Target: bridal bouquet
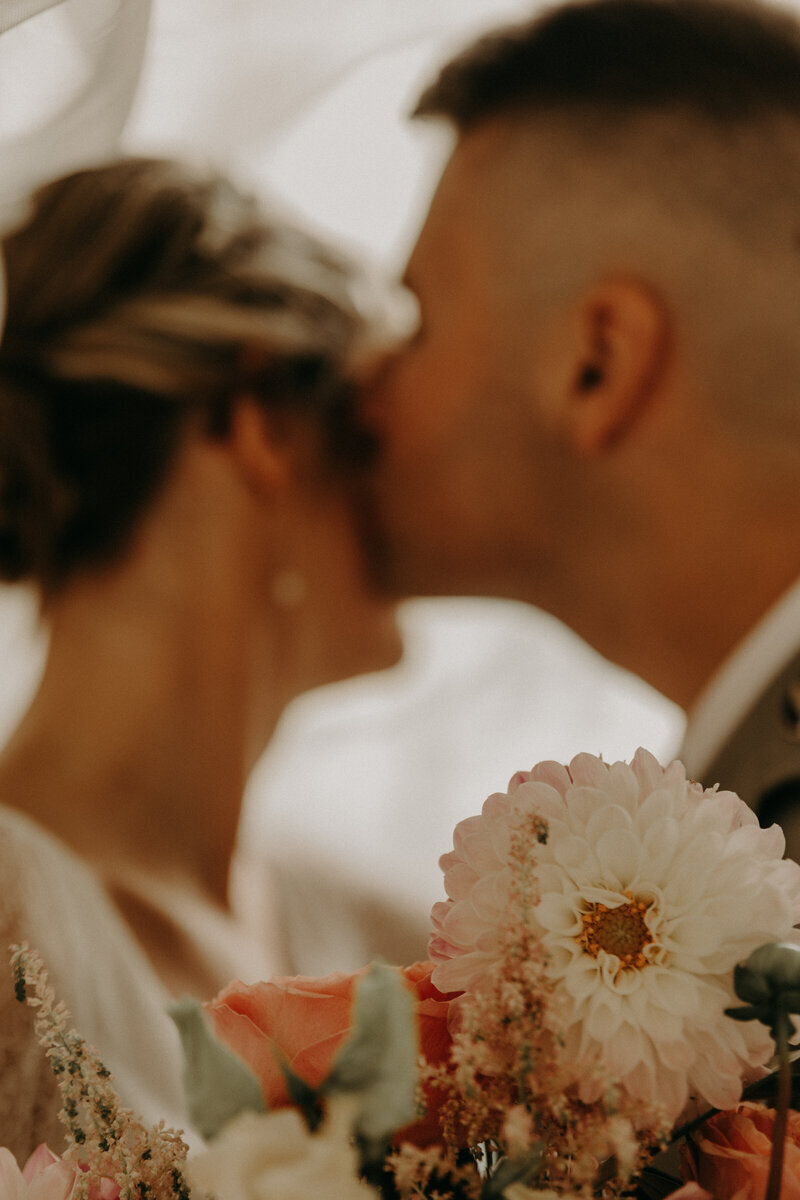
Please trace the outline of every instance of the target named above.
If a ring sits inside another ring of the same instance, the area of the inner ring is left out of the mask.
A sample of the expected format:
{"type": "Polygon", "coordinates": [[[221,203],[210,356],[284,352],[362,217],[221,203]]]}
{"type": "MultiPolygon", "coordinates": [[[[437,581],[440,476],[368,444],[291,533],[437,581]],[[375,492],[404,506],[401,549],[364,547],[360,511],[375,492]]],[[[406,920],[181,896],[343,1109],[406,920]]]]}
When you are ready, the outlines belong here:
{"type": "MultiPolygon", "coordinates": [[[[187,1163],[173,1161],[163,1176],[172,1195],[181,1187],[227,1200],[347,1200],[370,1197],[448,1200],[549,1200],[557,1196],[680,1195],[685,1199],[742,1200],[800,1196],[800,1115],[790,1111],[788,1046],[800,1004],[800,865],[784,860],[781,830],[761,830],[753,813],[732,793],[701,789],[676,761],[665,769],[641,749],[628,766],[581,754],[566,767],[548,762],[513,777],[507,792],[490,795],[481,812],[456,826],[453,850],[441,859],[447,898],[433,907],[429,962],[402,969],[376,964],[355,975],[231,985],[204,1009],[187,1001],[174,1014],[184,1041],[189,1109],[209,1148],[187,1163]],[[768,1075],[777,1049],[780,1066],[777,1108],[741,1098],[744,1087],[768,1075]],[[653,1162],[679,1127],[684,1131],[681,1182],[653,1162]]],[[[143,1200],[159,1190],[147,1181],[131,1193],[143,1200]]],[[[113,1187],[114,1148],[102,1177],[113,1187]]]]}

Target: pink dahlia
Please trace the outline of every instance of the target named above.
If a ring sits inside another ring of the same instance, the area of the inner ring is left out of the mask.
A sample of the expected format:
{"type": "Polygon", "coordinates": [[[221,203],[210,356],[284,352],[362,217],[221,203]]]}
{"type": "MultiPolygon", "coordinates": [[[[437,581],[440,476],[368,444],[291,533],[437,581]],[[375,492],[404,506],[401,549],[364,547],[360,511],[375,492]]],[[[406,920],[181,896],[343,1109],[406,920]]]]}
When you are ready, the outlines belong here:
{"type": "Polygon", "coordinates": [[[580,1098],[588,1103],[599,1098],[603,1074],[618,1084],[632,1101],[660,1102],[675,1119],[691,1097],[723,1110],[737,1103],[743,1076],[764,1064],[773,1052],[770,1035],[758,1022],[737,1023],[723,1014],[734,1003],[732,968],[761,943],[791,939],[800,915],[800,865],[783,859],[784,837],[779,827],[761,830],[753,813],[734,793],[704,789],[687,779],[681,763],[664,768],[641,748],[629,765],[580,754],[566,767],[549,761],[514,776],[507,792],[489,796],[480,814],[456,826],[453,851],[440,859],[449,899],[434,906],[430,956],[437,964],[431,979],[441,991],[473,990],[501,964],[507,931],[505,922],[516,871],[514,832],[536,815],[546,826],[546,836],[530,852],[529,870],[535,887],[529,921],[547,956],[547,970],[556,985],[558,1026],[567,1059],[573,1063],[580,1098]]]}

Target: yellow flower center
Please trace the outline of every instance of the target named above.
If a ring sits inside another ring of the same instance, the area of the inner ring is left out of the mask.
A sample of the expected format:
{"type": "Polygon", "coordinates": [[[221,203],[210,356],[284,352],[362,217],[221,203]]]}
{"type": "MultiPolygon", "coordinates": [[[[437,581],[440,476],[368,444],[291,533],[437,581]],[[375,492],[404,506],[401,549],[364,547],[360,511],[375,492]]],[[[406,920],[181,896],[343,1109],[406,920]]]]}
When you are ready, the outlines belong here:
{"type": "Polygon", "coordinates": [[[649,902],[631,897],[627,902],[612,908],[603,904],[590,904],[582,916],[583,929],[577,940],[584,950],[596,958],[602,950],[618,957],[622,969],[640,969],[647,965],[647,960],[643,954],[644,948],[654,940],[645,921],[645,914],[650,906],[649,902]]]}

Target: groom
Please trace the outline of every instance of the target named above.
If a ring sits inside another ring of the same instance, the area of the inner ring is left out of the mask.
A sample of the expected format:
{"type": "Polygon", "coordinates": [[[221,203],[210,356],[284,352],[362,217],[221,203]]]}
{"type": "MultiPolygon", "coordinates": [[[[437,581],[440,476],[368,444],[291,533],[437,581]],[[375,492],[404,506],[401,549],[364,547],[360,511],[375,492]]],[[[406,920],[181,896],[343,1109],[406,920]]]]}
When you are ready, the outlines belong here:
{"type": "Polygon", "coordinates": [[[371,413],[385,443],[373,499],[383,580],[401,591],[487,593],[527,600],[557,615],[607,656],[642,676],[690,712],[684,760],[694,778],[738,790],[766,822],[781,821],[795,857],[800,851],[800,27],[785,11],[731,0],[590,0],[549,11],[530,23],[486,38],[447,66],[419,103],[418,115],[451,121],[458,137],[406,274],[420,304],[420,331],[388,368],[371,413]]]}

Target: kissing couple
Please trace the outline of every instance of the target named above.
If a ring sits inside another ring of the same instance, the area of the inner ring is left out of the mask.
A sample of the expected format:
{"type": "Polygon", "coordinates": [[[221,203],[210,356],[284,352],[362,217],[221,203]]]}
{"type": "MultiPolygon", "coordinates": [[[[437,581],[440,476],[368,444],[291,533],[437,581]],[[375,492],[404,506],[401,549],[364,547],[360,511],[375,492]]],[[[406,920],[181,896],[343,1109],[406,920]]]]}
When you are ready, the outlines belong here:
{"type": "MultiPolygon", "coordinates": [[[[290,699],[309,687],[394,663],[400,654],[394,600],[409,593],[498,595],[528,601],[558,616],[609,658],[639,674],[691,713],[683,757],[693,777],[739,791],[765,822],[782,824],[792,856],[800,855],[800,343],[796,328],[800,283],[800,28],[786,10],[735,0],[594,0],[568,4],[481,40],[446,65],[419,102],[418,117],[452,123],[457,139],[405,276],[419,309],[416,328],[398,330],[365,300],[358,270],[316,240],[272,220],[226,182],[155,160],[128,160],[76,173],[38,191],[26,221],[4,240],[8,311],[0,353],[0,572],[36,585],[51,637],[41,688],[0,760],[0,922],[6,943],[26,940],[39,949],[77,1025],[109,1063],[125,1102],[169,1120],[180,1109],[176,1052],[162,1007],[177,992],[208,995],[233,975],[256,977],[274,969],[270,940],[238,917],[230,874],[245,781],[290,699]]],[[[0,995],[0,1140],[22,1157],[43,1139],[58,1145],[57,1099],[26,1011],[0,995]]]]}

